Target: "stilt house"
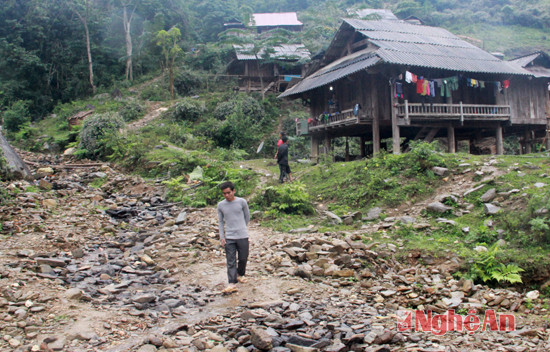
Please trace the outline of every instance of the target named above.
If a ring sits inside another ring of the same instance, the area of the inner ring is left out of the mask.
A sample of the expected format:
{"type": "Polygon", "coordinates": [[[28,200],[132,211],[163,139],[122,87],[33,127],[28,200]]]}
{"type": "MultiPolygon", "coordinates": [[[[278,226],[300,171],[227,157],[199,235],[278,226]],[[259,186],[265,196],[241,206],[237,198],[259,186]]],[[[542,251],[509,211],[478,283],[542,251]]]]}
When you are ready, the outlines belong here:
{"type": "Polygon", "coordinates": [[[300,121],[297,126],[300,133],[311,136],[312,158],[318,157],[320,152],[329,152],[332,139],[336,137],[358,137],[361,141],[361,157],[370,152],[377,153],[381,147],[381,140],[390,139],[393,153],[400,153],[410,140],[421,139],[428,141],[442,137],[446,138],[449,152],[456,152],[458,140],[468,140],[473,147],[476,140],[493,136],[495,153],[503,154],[503,135],[520,134],[539,137],[545,135],[548,92],[539,81],[533,79],[533,74],[515,63],[503,61],[443,29],[399,21],[345,19],[325,53],[320,69],[286,90],[280,97],[301,98],[310,108],[310,118],[306,121],[300,121]],[[370,150],[366,150],[365,143],[369,142],[370,150]]]}
{"type": "Polygon", "coordinates": [[[235,53],[235,58],[228,66],[228,73],[239,76],[239,89],[247,92],[260,90],[280,92],[284,91],[291,81],[303,77],[304,66],[301,62],[308,61],[310,57],[309,51],[301,44],[284,44],[267,49],[263,48],[254,53],[252,45],[234,45],[235,53]]]}
{"type": "MultiPolygon", "coordinates": [[[[310,59],[310,54],[303,44],[283,44],[270,47],[256,48],[251,44],[244,45],[234,45],[235,54],[233,60],[227,65],[227,72],[231,75],[236,75],[239,79],[239,90],[248,92],[261,90],[265,92],[269,90],[277,92],[283,92],[291,81],[302,78],[304,73],[304,63],[310,59]]],[[[249,27],[254,29],[258,32],[258,36],[265,36],[267,31],[279,28],[294,31],[302,31],[303,24],[298,20],[295,12],[287,13],[263,13],[253,14],[249,27]]]]}

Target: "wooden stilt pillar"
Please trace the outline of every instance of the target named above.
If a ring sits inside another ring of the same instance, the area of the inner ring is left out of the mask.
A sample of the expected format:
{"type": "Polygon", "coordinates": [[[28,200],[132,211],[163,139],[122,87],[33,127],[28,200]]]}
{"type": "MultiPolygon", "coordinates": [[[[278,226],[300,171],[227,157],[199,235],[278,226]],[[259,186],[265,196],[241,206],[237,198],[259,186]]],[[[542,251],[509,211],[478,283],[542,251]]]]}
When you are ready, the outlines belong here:
{"type": "MultiPolygon", "coordinates": [[[[331,139],[329,135],[327,134],[325,134],[324,147],[325,151],[325,155],[328,156],[331,154],[331,139]]],[[[332,161],[334,161],[333,159],[332,161]]]]}
{"type": "Polygon", "coordinates": [[[315,136],[311,136],[310,140],[311,144],[311,159],[316,163],[320,162],[319,161],[319,139],[315,136]]]}
{"type": "Polygon", "coordinates": [[[550,151],[550,120],[547,119],[546,137],[545,142],[546,140],[546,151],[550,151]]]}
{"type": "Polygon", "coordinates": [[[363,158],[366,156],[365,149],[365,138],[366,137],[362,136],[360,138],[360,157],[363,158]]]}
{"type": "Polygon", "coordinates": [[[380,130],[379,119],[379,115],[376,113],[374,116],[372,124],[372,131],[373,151],[374,156],[380,152],[380,130]]]}
{"type": "Polygon", "coordinates": [[[497,155],[501,155],[504,154],[503,137],[503,130],[501,125],[499,124],[496,129],[496,151],[497,155]]]}
{"type": "Polygon", "coordinates": [[[397,123],[397,113],[395,105],[397,102],[393,94],[394,88],[394,84],[390,84],[391,107],[391,112],[392,134],[392,138],[393,154],[401,154],[400,145],[400,131],[399,127],[397,123]]]}
{"type": "Polygon", "coordinates": [[[525,154],[529,154],[532,152],[531,145],[531,132],[532,131],[528,130],[526,132],[525,130],[524,136],[525,154]]]}
{"type": "Polygon", "coordinates": [[[447,128],[448,149],[448,153],[456,153],[456,147],[455,130],[454,128],[450,123],[447,128]]]}
{"type": "Polygon", "coordinates": [[[349,150],[349,143],[347,135],[345,138],[345,160],[346,162],[350,161],[349,150]]]}

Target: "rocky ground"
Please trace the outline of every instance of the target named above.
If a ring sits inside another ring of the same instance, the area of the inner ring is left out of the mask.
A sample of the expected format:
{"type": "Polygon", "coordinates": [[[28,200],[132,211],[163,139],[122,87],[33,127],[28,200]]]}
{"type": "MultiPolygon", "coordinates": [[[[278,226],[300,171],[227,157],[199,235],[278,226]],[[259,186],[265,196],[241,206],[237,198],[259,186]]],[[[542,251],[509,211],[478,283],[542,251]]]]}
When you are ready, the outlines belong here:
{"type": "Polygon", "coordinates": [[[23,154],[41,177],[32,184],[24,181],[2,184],[14,197],[13,203],[0,207],[1,238],[0,259],[0,349],[4,351],[240,351],[425,351],[550,351],[550,333],[547,311],[535,292],[495,289],[452,278],[461,261],[450,254],[442,261],[418,252],[402,257],[396,256],[402,243],[378,243],[369,239],[369,232],[393,226],[397,218],[392,217],[366,222],[360,230],[348,232],[318,233],[315,226],[286,233],[277,233],[251,222],[250,230],[252,247],[247,283],[241,284],[237,293],[225,296],[220,293],[226,284],[225,257],[217,237],[217,219],[214,209],[190,209],[164,201],[162,186],[120,173],[105,164],[80,164],[66,159],[23,154]],[[411,308],[432,311],[434,315],[453,309],[465,319],[482,319],[487,311],[515,316],[515,330],[510,332],[475,329],[435,334],[442,325],[424,326],[424,331],[401,329],[411,308]]]}

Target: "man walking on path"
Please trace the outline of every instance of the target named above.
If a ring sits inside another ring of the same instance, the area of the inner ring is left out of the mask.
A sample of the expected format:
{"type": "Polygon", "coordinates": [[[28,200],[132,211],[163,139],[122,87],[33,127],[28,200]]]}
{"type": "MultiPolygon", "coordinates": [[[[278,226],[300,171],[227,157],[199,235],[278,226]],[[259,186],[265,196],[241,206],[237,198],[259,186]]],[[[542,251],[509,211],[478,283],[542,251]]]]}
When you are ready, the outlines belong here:
{"type": "Polygon", "coordinates": [[[282,139],[283,144],[279,147],[276,155],[278,164],[280,169],[280,173],[279,182],[282,183],[284,182],[284,178],[287,174],[290,182],[292,182],[291,171],[289,166],[288,153],[288,138],[285,136],[283,136],[282,139]]]}
{"type": "Polygon", "coordinates": [[[247,226],[250,220],[250,215],[248,205],[245,199],[235,196],[234,184],[231,182],[225,182],[220,185],[225,200],[219,202],[217,208],[219,224],[219,233],[221,244],[225,248],[226,254],[227,272],[229,285],[221,292],[226,293],[237,292],[236,284],[239,282],[243,283],[247,281],[245,277],[249,246],[247,226]]]}

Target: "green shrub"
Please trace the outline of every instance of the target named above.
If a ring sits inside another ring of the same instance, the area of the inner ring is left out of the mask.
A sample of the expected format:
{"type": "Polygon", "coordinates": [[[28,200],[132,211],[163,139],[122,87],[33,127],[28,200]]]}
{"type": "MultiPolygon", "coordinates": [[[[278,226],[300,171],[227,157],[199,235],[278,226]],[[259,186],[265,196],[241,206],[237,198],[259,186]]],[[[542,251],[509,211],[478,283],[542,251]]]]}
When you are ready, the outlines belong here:
{"type": "Polygon", "coordinates": [[[30,101],[25,101],[19,100],[11,105],[9,109],[8,109],[2,114],[3,118],[3,126],[7,131],[12,132],[18,132],[23,125],[30,122],[31,118],[29,113],[29,109],[30,101]]]}
{"type": "MultiPolygon", "coordinates": [[[[3,181],[8,179],[8,167],[7,162],[3,154],[0,149],[0,181],[3,181]]],[[[4,187],[0,187],[0,204],[4,203],[3,202],[4,195],[7,194],[6,189],[5,191],[4,187]]]]}
{"type": "Polygon", "coordinates": [[[203,86],[204,78],[195,71],[187,70],[182,70],[175,74],[174,81],[174,87],[178,94],[182,96],[188,95],[195,94],[199,93],[203,86]]]}
{"type": "Polygon", "coordinates": [[[176,121],[186,120],[187,121],[195,121],[199,119],[206,111],[206,107],[204,101],[187,97],[184,98],[175,105],[171,114],[172,118],[176,121]]]}
{"type": "Polygon", "coordinates": [[[261,104],[255,99],[250,96],[241,94],[231,100],[222,102],[217,105],[214,111],[214,117],[220,120],[226,120],[232,115],[236,113],[241,113],[248,118],[253,121],[257,123],[262,121],[265,116],[265,111],[261,104]]]}
{"type": "Polygon", "coordinates": [[[471,243],[485,243],[490,245],[494,243],[498,240],[498,236],[496,231],[489,229],[487,226],[483,225],[478,228],[471,231],[466,237],[466,242],[471,243]]]}
{"type": "Polygon", "coordinates": [[[170,92],[168,87],[160,84],[152,84],[147,86],[141,91],[140,98],[144,100],[159,101],[163,101],[170,100],[170,92]]]}
{"type": "Polygon", "coordinates": [[[256,197],[252,203],[264,209],[268,212],[275,215],[279,213],[296,214],[301,214],[306,215],[314,213],[314,208],[311,202],[311,197],[307,192],[304,184],[300,182],[296,182],[292,183],[286,183],[282,185],[266,187],[259,196],[256,197]]]}
{"type": "Polygon", "coordinates": [[[135,100],[127,101],[119,112],[120,116],[127,122],[136,120],[142,117],[146,113],[146,108],[137,101],[135,100]]]}
{"type": "Polygon", "coordinates": [[[89,117],[84,120],[80,136],[80,148],[85,150],[85,155],[90,158],[94,158],[104,159],[113,153],[112,148],[118,136],[118,130],[125,124],[117,113],[105,113],[103,114],[95,114],[89,117]]]}

